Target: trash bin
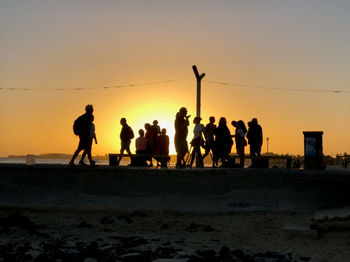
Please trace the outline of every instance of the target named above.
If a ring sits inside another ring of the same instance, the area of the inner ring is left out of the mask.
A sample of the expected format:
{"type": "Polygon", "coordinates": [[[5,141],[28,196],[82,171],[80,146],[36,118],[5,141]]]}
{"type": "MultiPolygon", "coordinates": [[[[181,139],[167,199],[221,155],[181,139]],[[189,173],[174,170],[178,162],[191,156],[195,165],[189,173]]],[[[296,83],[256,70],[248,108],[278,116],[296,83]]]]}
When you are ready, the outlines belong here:
{"type": "Polygon", "coordinates": [[[321,131],[305,131],[303,132],[304,136],[304,169],[323,169],[326,167],[325,166],[323,162],[323,144],[322,140],[323,132],[321,131]]]}
{"type": "Polygon", "coordinates": [[[109,154],[109,166],[117,166],[119,165],[118,160],[118,155],[116,154],[109,154]]]}

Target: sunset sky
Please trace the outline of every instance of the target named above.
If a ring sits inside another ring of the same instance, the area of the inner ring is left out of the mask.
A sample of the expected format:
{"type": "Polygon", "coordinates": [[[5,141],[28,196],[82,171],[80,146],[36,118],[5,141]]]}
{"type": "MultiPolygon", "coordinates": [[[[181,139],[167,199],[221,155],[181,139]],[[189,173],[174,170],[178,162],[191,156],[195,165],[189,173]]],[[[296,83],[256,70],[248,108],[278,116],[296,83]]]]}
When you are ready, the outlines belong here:
{"type": "MultiPolygon", "coordinates": [[[[146,123],[157,119],[161,127],[166,127],[173,143],[173,124],[176,112],[184,105],[194,117],[196,106],[196,82],[191,66],[196,63],[200,72],[207,73],[202,83],[202,112],[203,124],[207,124],[209,116],[226,117],[229,121],[241,119],[247,123],[252,117],[257,117],[263,129],[265,139],[270,138],[269,151],[277,153],[303,154],[303,131],[323,131],[324,153],[333,155],[350,151],[350,1],[346,0],[253,0],[146,0],[98,0],[62,0],[58,1],[34,0],[5,0],[0,2],[0,128],[0,157],[12,154],[73,153],[79,140],[72,131],[73,121],[83,113],[86,104],[93,104],[98,145],[93,145],[93,154],[104,154],[120,151],[120,117],[126,117],[135,134],[146,123]],[[225,85],[209,81],[234,83],[238,85],[225,85]],[[178,81],[141,85],[143,83],[169,81],[178,81]],[[135,85],[130,87],[110,88],[119,85],[135,85]],[[39,90],[12,90],[8,89],[43,89],[39,90]],[[345,92],[327,92],[340,89],[345,92]],[[82,90],[56,90],[77,88],[82,90]]],[[[191,120],[188,142],[192,137],[193,124],[191,120]]],[[[263,152],[267,151],[265,142],[263,152]]],[[[235,130],[230,126],[231,134],[235,130]]],[[[174,147],[171,142],[171,153],[174,147]]]]}

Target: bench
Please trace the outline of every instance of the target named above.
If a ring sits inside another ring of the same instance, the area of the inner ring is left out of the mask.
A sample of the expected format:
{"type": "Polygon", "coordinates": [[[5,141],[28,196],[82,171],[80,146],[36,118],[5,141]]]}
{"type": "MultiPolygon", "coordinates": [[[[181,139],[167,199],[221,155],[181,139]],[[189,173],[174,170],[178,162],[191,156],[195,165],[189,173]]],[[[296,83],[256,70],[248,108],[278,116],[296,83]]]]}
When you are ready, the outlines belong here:
{"type": "MultiPolygon", "coordinates": [[[[286,169],[291,169],[292,167],[292,157],[290,156],[274,156],[276,155],[269,156],[265,155],[257,157],[252,158],[250,155],[245,155],[246,160],[247,159],[251,159],[252,161],[252,167],[257,168],[269,168],[270,162],[270,160],[285,160],[286,162],[286,166],[285,164],[286,169]]],[[[240,160],[239,159],[239,155],[237,154],[230,154],[229,157],[229,164],[235,165],[234,164],[236,163],[236,159],[240,160]]]]}
{"type": "MultiPolygon", "coordinates": [[[[148,166],[146,161],[151,159],[153,158],[160,162],[160,166],[163,167],[167,167],[170,160],[170,156],[165,154],[132,154],[131,157],[127,154],[124,154],[122,158],[127,157],[131,158],[131,166],[148,166]]],[[[116,154],[112,153],[110,154],[109,155],[109,166],[119,166],[118,158],[119,159],[121,155],[122,154],[116,154]]]]}

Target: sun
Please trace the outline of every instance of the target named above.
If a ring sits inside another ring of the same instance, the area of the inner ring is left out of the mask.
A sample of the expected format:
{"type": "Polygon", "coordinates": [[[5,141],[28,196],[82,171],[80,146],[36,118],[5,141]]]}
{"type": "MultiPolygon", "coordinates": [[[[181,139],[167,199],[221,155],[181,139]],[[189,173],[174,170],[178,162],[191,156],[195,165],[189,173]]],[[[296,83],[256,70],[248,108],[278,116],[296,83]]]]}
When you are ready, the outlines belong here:
{"type": "Polygon", "coordinates": [[[135,138],[138,137],[138,130],[141,129],[146,130],[144,129],[144,125],[145,123],[149,123],[152,125],[153,120],[157,120],[159,125],[161,129],[165,128],[167,130],[167,134],[169,137],[170,144],[169,147],[169,153],[172,154],[176,154],[175,148],[174,145],[174,137],[175,133],[174,124],[175,117],[169,112],[160,112],[162,113],[157,112],[157,114],[151,115],[152,114],[147,114],[147,116],[140,116],[136,121],[136,118],[133,122],[133,126],[132,127],[134,131],[135,135],[135,138]]]}
{"type": "Polygon", "coordinates": [[[124,111],[128,113],[122,113],[117,109],[115,109],[115,112],[110,112],[109,116],[105,118],[107,122],[107,119],[109,124],[107,128],[109,131],[105,133],[107,145],[105,149],[110,152],[119,152],[120,148],[120,141],[119,134],[121,130],[120,119],[121,117],[125,117],[129,126],[131,127],[134,133],[134,138],[131,142],[130,148],[133,153],[135,152],[135,139],[139,136],[138,132],[140,128],[141,129],[145,130],[144,126],[146,122],[152,124],[153,120],[157,120],[159,125],[161,129],[166,128],[170,143],[169,148],[169,154],[176,154],[174,143],[175,128],[174,127],[175,116],[179,109],[177,105],[173,105],[170,103],[162,102],[164,103],[157,103],[157,105],[144,104],[140,103],[137,107],[128,108],[128,109],[124,111]]]}

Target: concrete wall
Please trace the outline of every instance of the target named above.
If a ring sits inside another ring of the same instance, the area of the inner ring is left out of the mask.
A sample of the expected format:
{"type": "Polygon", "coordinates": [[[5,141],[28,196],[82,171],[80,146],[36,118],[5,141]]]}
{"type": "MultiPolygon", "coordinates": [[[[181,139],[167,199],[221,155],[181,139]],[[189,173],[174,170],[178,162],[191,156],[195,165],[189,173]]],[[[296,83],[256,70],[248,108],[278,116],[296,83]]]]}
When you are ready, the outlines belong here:
{"type": "Polygon", "coordinates": [[[118,167],[105,167],[83,168],[54,165],[41,165],[31,166],[2,164],[0,168],[0,205],[21,206],[41,206],[119,209],[124,210],[147,209],[152,210],[188,212],[226,212],[244,210],[250,211],[257,210],[275,210],[316,209],[350,205],[350,172],[277,170],[271,169],[182,169],[157,169],[118,167]]]}

